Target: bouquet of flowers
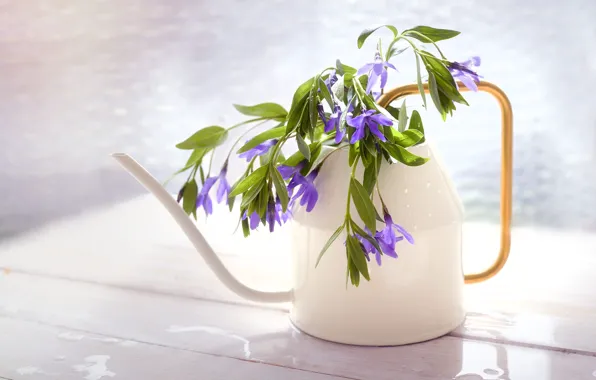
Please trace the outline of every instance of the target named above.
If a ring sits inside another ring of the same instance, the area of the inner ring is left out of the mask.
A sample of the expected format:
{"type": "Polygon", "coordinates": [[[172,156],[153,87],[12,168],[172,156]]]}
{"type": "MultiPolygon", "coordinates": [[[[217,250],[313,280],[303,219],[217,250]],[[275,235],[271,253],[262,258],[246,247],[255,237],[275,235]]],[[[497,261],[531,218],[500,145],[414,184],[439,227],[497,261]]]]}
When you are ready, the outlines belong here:
{"type": "Polygon", "coordinates": [[[335,240],[344,233],[347,259],[347,277],[355,287],[359,285],[361,276],[370,281],[368,266],[372,255],[380,266],[382,255],[397,258],[396,243],[403,241],[414,244],[414,237],[395,222],[377,185],[377,177],[382,165],[399,163],[410,166],[421,166],[428,160],[413,154],[406,149],[425,141],[423,124],[419,113],[414,109],[408,117],[405,99],[399,108],[390,106],[382,107],[376,102],[384,91],[389,73],[398,70],[389,60],[410,50],[414,55],[417,69],[417,85],[425,108],[427,104],[421,66],[425,68],[430,98],[444,120],[456,109],[455,103],[468,105],[458,88],[456,79],[475,92],[480,78],[474,70],[481,62],[477,56],[463,62],[448,61],[436,42],[458,36],[458,31],[419,26],[399,32],[393,25],[384,25],[362,31],[357,40],[358,49],[377,29],[386,28],[394,34],[384,51],[381,38],[377,43],[373,61],[357,69],[337,60],[334,66],[326,68],[301,84],[295,91],[289,111],[277,103],[264,103],[251,106],[234,105],[237,111],[251,118],[231,127],[207,126],[175,146],[191,153],[183,168],[177,174],[191,170],[177,197],[187,214],[195,217],[201,207],[208,216],[213,212],[213,194],[218,203],[226,202],[231,212],[239,202],[239,217],[245,238],[261,224],[273,232],[276,224],[281,225],[291,219],[294,207],[305,207],[308,213],[315,208],[318,200],[316,179],[327,158],[339,149],[348,149],[347,164],[351,171],[344,220],[321,249],[317,263],[335,240]],[[216,148],[226,141],[229,131],[243,127],[248,128],[233,144],[218,174],[211,174],[211,164],[216,148]],[[233,151],[248,163],[243,174],[231,187],[227,179],[228,162],[233,151]],[[267,122],[274,123],[270,128],[250,138],[246,137],[253,129],[267,122]],[[298,150],[288,158],[283,155],[281,148],[290,141],[298,150]],[[363,178],[356,178],[356,168],[359,163],[364,167],[363,178]],[[382,208],[378,211],[371,200],[376,192],[382,208]],[[360,221],[353,219],[350,211],[353,204],[360,221]],[[424,44],[436,50],[435,54],[428,51],[424,44]],[[383,229],[377,230],[377,221],[383,224],[383,229]],[[207,168],[202,164],[210,156],[207,168]],[[321,156],[324,145],[328,153],[321,156]],[[237,145],[244,140],[244,144],[237,150],[237,145]]]}

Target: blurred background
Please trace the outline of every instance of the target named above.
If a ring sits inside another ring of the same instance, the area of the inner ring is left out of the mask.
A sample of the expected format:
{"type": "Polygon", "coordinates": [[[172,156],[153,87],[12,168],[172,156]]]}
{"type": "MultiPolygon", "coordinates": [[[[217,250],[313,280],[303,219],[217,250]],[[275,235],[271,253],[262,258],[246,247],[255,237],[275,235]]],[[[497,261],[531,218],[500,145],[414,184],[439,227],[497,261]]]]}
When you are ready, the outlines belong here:
{"type": "MultiPolygon", "coordinates": [[[[243,119],[230,104],[254,104],[270,100],[288,106],[295,88],[314,73],[334,63],[337,58],[357,68],[374,58],[374,41],[357,50],[356,39],[361,30],[374,24],[389,23],[403,29],[420,24],[460,30],[461,36],[441,44],[448,58],[461,61],[472,55],[482,56],[481,76],[501,87],[509,96],[514,108],[514,225],[569,230],[596,231],[596,110],[593,93],[596,86],[596,2],[592,0],[525,2],[506,0],[484,2],[470,0],[436,1],[290,1],[91,0],[0,0],[0,239],[11,237],[59,218],[133,198],[146,192],[108,157],[112,151],[128,152],[162,181],[186,162],[186,154],[173,146],[201,127],[214,124],[228,126],[243,119]]],[[[471,107],[460,107],[455,117],[443,123],[432,108],[424,116],[427,133],[439,148],[463,200],[468,219],[498,224],[500,125],[498,104],[487,94],[467,94],[471,107]]],[[[414,57],[406,52],[395,61],[400,73],[390,73],[390,87],[415,82],[414,57]]],[[[232,177],[242,169],[232,162],[232,177]]],[[[175,193],[180,182],[172,181],[169,188],[175,193]]],[[[222,154],[215,157],[215,167],[222,164],[222,154]]],[[[412,108],[420,104],[414,99],[407,104],[412,108]]]]}

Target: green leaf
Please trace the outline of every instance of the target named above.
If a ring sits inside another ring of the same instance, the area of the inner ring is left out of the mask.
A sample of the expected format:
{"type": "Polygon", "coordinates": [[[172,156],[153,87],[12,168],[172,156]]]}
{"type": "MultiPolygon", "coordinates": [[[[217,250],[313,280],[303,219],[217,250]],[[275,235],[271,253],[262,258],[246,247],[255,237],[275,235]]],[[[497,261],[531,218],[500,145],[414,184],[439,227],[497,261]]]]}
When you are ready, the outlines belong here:
{"type": "Polygon", "coordinates": [[[301,84],[295,92],[293,98],[291,107],[287,117],[286,130],[289,133],[295,129],[298,124],[300,120],[305,107],[307,99],[307,95],[312,87],[314,80],[314,76],[301,84]]]}
{"type": "Polygon", "coordinates": [[[204,173],[203,168],[202,166],[199,166],[200,179],[202,184],[206,183],[205,182],[205,177],[204,173]]]}
{"type": "Polygon", "coordinates": [[[358,151],[357,144],[350,144],[349,149],[348,156],[349,166],[351,167],[353,166],[355,161],[358,156],[358,151]]]}
{"type": "Polygon", "coordinates": [[[411,115],[408,130],[409,131],[411,132],[416,131],[421,132],[422,136],[418,142],[414,144],[416,144],[425,142],[424,131],[422,120],[420,115],[418,111],[414,110],[411,115]]]}
{"type": "Polygon", "coordinates": [[[242,224],[243,233],[244,237],[248,237],[250,234],[249,222],[249,218],[245,218],[247,219],[242,219],[241,225],[242,224]]]}
{"type": "Polygon", "coordinates": [[[424,158],[413,154],[404,148],[398,145],[394,145],[383,143],[381,143],[382,147],[395,159],[400,162],[408,166],[418,166],[422,165],[428,161],[428,158],[424,158]]]}
{"type": "Polygon", "coordinates": [[[309,147],[304,140],[299,134],[296,134],[296,139],[299,151],[301,152],[304,157],[308,160],[310,160],[310,151],[309,147]]]}
{"type": "Polygon", "coordinates": [[[430,53],[426,51],[422,51],[424,53],[421,57],[426,66],[428,72],[434,74],[436,82],[440,91],[444,92],[447,97],[453,101],[463,104],[468,105],[468,104],[457,88],[456,83],[448,69],[443,62],[435,57],[430,53]]]}
{"type": "Polygon", "coordinates": [[[360,34],[357,41],[357,45],[359,49],[362,47],[366,39],[373,33],[380,28],[385,27],[393,32],[395,38],[396,37],[397,37],[398,32],[396,28],[394,26],[390,25],[382,25],[376,27],[363,30],[360,34]]]}
{"type": "Polygon", "coordinates": [[[367,227],[372,231],[376,231],[375,208],[371,200],[367,191],[360,182],[354,178],[351,178],[350,183],[350,193],[352,197],[353,202],[360,217],[367,227]]]}
{"type": "Polygon", "coordinates": [[[271,103],[263,103],[252,106],[248,106],[238,105],[234,104],[235,109],[241,113],[248,116],[254,116],[281,121],[285,120],[288,114],[284,107],[276,103],[271,103]]]}
{"type": "Polygon", "coordinates": [[[293,97],[291,109],[292,109],[302,100],[306,97],[313,85],[314,79],[314,77],[308,79],[308,80],[301,84],[295,92],[293,97]]]}
{"type": "Polygon", "coordinates": [[[198,131],[184,141],[176,145],[177,149],[188,150],[200,148],[212,148],[221,144],[226,140],[228,134],[227,130],[219,126],[209,126],[198,131]]]}
{"type": "Polygon", "coordinates": [[[319,83],[318,83],[320,91],[324,98],[327,102],[331,109],[333,110],[334,104],[331,93],[330,93],[328,88],[327,86],[321,78],[319,78],[319,83]]]}
{"type": "Polygon", "coordinates": [[[233,209],[236,198],[235,196],[233,197],[228,197],[228,203],[229,211],[231,212],[233,209]]]}
{"type": "Polygon", "coordinates": [[[255,136],[251,139],[243,146],[236,153],[239,154],[247,151],[266,141],[284,136],[286,133],[286,128],[283,126],[280,127],[272,128],[261,133],[255,136]]]}
{"type": "Polygon", "coordinates": [[[440,29],[427,26],[418,26],[407,30],[403,33],[411,36],[415,38],[424,43],[432,42],[436,42],[452,38],[460,34],[460,32],[452,30],[444,29],[440,29]],[[411,31],[418,32],[416,33],[410,33],[411,31]],[[424,35],[422,36],[417,33],[421,33],[420,34],[424,35]]]}
{"type": "Polygon", "coordinates": [[[198,192],[198,187],[196,181],[193,179],[187,183],[184,188],[183,197],[183,208],[185,212],[189,215],[196,210],[196,204],[198,192]]]}
{"type": "Polygon", "coordinates": [[[404,100],[400,109],[398,123],[398,130],[399,132],[403,132],[406,128],[407,121],[406,100],[404,100]]]}
{"type": "Polygon", "coordinates": [[[252,210],[249,206],[260,194],[264,187],[265,183],[264,181],[258,183],[254,186],[244,193],[242,197],[241,208],[249,207],[249,211],[253,211],[252,210]]]}
{"type": "Polygon", "coordinates": [[[289,113],[286,124],[286,133],[289,134],[295,130],[298,125],[300,121],[305,108],[306,108],[307,98],[305,97],[298,102],[295,106],[293,105],[289,113]]]}
{"type": "Polygon", "coordinates": [[[417,68],[417,84],[419,92],[422,98],[425,109],[427,107],[426,100],[426,95],[423,84],[422,85],[421,72],[420,63],[420,59],[417,53],[415,53],[416,62],[417,68]]]}
{"type": "Polygon", "coordinates": [[[260,182],[264,179],[267,173],[268,167],[266,166],[261,166],[239,182],[232,188],[229,197],[235,196],[241,194],[245,192],[260,182]]]}
{"type": "Polygon", "coordinates": [[[272,181],[275,187],[276,193],[280,200],[283,212],[286,212],[289,201],[289,197],[286,185],[280,173],[276,168],[271,168],[272,176],[272,181]]]}
{"type": "Polygon", "coordinates": [[[320,252],[315,264],[315,268],[317,267],[320,261],[324,254],[329,248],[332,244],[340,235],[343,231],[344,229],[344,225],[341,225],[331,236],[325,244],[320,252]]]}
{"type": "Polygon", "coordinates": [[[349,235],[347,239],[347,245],[348,253],[352,261],[357,269],[362,275],[366,280],[370,281],[370,278],[368,270],[368,265],[364,253],[358,240],[353,236],[349,235]]]}
{"type": "Polygon", "coordinates": [[[336,61],[336,67],[337,73],[341,76],[346,76],[353,77],[356,73],[357,71],[358,70],[350,66],[343,64],[338,58],[336,61]]]}
{"type": "Polygon", "coordinates": [[[204,148],[197,148],[192,152],[184,167],[181,169],[175,172],[171,178],[166,181],[167,182],[172,179],[175,175],[179,174],[193,167],[199,163],[210,149],[204,148]]]}
{"type": "Polygon", "coordinates": [[[432,72],[429,72],[429,77],[428,79],[430,94],[434,104],[438,111],[439,111],[445,120],[446,111],[443,109],[439,95],[438,89],[436,81],[435,76],[432,72]]]}
{"type": "Polygon", "coordinates": [[[418,144],[424,137],[423,133],[417,130],[412,129],[408,129],[402,133],[396,132],[394,136],[395,140],[395,143],[405,148],[418,144]]]}
{"type": "Polygon", "coordinates": [[[348,271],[351,282],[355,287],[359,287],[360,277],[360,273],[358,269],[354,263],[351,257],[348,252],[348,271]]]}
{"type": "Polygon", "coordinates": [[[372,194],[377,177],[376,164],[374,161],[373,163],[367,166],[366,167],[364,171],[363,178],[363,185],[369,195],[372,194]]]}

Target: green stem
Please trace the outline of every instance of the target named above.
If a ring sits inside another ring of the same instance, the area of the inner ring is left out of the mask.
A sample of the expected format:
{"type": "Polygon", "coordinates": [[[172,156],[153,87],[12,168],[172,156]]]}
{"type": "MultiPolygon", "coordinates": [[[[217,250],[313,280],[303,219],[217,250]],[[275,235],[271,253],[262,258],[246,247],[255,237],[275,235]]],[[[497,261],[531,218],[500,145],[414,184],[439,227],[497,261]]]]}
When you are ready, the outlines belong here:
{"type": "Polygon", "coordinates": [[[262,125],[268,121],[270,121],[268,119],[256,124],[248,129],[242,134],[237,139],[232,146],[227,156],[226,161],[228,161],[233,151],[235,146],[250,132],[256,128],[262,125]]]}
{"type": "Polygon", "coordinates": [[[434,41],[423,34],[419,32],[412,30],[405,32],[409,34],[414,34],[419,36],[431,43],[432,43],[439,53],[443,59],[447,59],[446,58],[439,47],[438,46],[434,41]]]}
{"type": "Polygon", "coordinates": [[[227,130],[230,131],[238,127],[254,122],[266,120],[270,120],[272,119],[264,118],[257,118],[253,119],[250,119],[234,125],[228,128],[227,130]]]}
{"type": "MultiPolygon", "coordinates": [[[[347,199],[346,206],[346,217],[344,222],[346,226],[346,229],[349,236],[351,230],[350,225],[351,224],[347,221],[351,219],[350,212],[351,186],[348,185],[347,199]]],[[[355,161],[352,167],[350,178],[350,182],[354,177],[357,165],[359,161],[360,157],[358,156],[355,161]]]]}

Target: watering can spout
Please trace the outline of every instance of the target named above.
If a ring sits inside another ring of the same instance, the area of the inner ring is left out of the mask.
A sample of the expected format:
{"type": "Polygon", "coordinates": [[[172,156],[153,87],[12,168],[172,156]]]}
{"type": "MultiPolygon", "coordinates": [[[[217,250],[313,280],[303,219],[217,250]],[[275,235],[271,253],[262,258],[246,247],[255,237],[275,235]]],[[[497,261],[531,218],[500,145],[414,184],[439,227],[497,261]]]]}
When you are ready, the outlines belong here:
{"type": "Polygon", "coordinates": [[[156,197],[159,202],[164,206],[180,227],[198,252],[213,271],[220,281],[230,290],[241,297],[251,301],[272,303],[281,302],[291,302],[293,295],[293,291],[277,292],[264,292],[252,289],[243,284],[234,277],[224,265],[202,234],[180,206],[167,190],[144,168],[130,156],[124,153],[113,153],[112,157],[141,184],[156,197]]]}

